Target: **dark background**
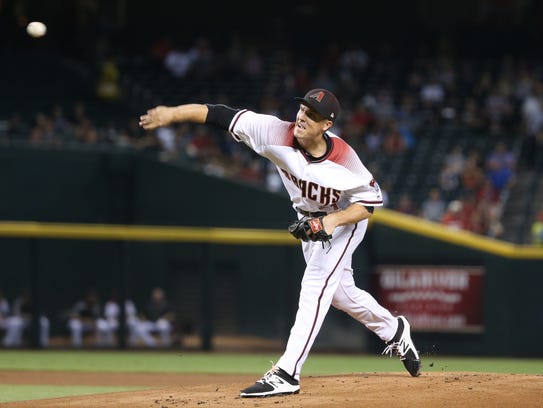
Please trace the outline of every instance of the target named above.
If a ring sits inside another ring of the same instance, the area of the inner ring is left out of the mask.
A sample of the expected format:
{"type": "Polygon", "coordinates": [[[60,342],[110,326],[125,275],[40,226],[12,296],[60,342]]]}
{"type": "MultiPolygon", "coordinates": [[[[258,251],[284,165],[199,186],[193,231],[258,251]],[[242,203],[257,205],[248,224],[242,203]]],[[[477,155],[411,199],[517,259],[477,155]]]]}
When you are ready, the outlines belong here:
{"type": "Polygon", "coordinates": [[[67,0],[0,0],[0,47],[31,47],[37,44],[23,32],[28,21],[38,20],[47,23],[49,32],[40,45],[62,50],[66,54],[82,57],[91,55],[97,45],[106,37],[114,47],[130,52],[138,52],[156,38],[167,35],[181,45],[190,44],[199,36],[205,36],[218,45],[237,36],[245,41],[253,40],[262,47],[295,47],[302,52],[317,52],[324,44],[335,43],[341,46],[356,44],[369,51],[392,52],[406,55],[440,49],[476,57],[505,54],[539,56],[543,17],[543,2],[527,0],[467,0],[443,1],[421,0],[394,1],[390,0],[349,2],[278,1],[247,4],[243,2],[187,1],[67,0]]]}
{"type": "MultiPolygon", "coordinates": [[[[65,87],[63,78],[41,77],[37,71],[45,71],[33,54],[26,62],[38,65],[31,70],[26,66],[7,67],[10,54],[38,51],[60,61],[73,71],[85,65],[92,66],[102,54],[146,55],[155,40],[167,37],[180,46],[190,46],[200,37],[208,38],[215,49],[226,48],[239,39],[271,52],[283,48],[296,51],[297,57],[315,61],[331,47],[344,49],[356,46],[375,56],[434,56],[447,53],[483,61],[511,56],[540,60],[543,14],[543,2],[500,0],[415,1],[291,2],[282,1],[245,3],[206,1],[51,0],[47,1],[0,0],[0,113],[27,108],[27,100],[43,98],[45,108],[55,99],[79,98],[79,89],[65,87]],[[48,34],[42,39],[31,39],[24,31],[27,23],[34,20],[46,22],[48,34]],[[36,85],[38,81],[59,83],[54,95],[36,85]],[[7,88],[16,78],[26,83],[7,88]],[[84,64],[68,65],[68,59],[77,59],[84,64]],[[33,74],[24,76],[23,69],[33,74]]],[[[228,309],[212,318],[216,332],[230,332],[286,337],[300,276],[273,262],[289,265],[301,260],[298,252],[274,248],[269,252],[239,248],[218,251],[215,259],[209,260],[205,250],[195,250],[167,245],[150,245],[144,251],[139,244],[119,248],[118,244],[82,242],[68,243],[61,241],[32,243],[2,239],[2,287],[11,297],[39,271],[41,281],[34,279],[35,290],[42,283],[41,303],[54,320],[56,309],[70,304],[87,284],[102,284],[103,293],[119,284],[126,270],[131,274],[129,294],[141,303],[152,285],[164,285],[171,289],[179,310],[200,322],[199,313],[206,314],[209,294],[199,262],[218,265],[215,304],[229,306],[257,316],[242,315],[228,309]],[[261,319],[262,308],[276,309],[269,293],[282,297],[276,303],[283,309],[272,325],[261,319]],[[233,307],[220,296],[239,301],[233,307]],[[267,292],[250,292],[256,285],[267,292]]],[[[26,174],[17,169],[21,162],[10,150],[2,162],[4,179],[1,211],[17,211],[15,218],[64,221],[166,224],[188,225],[186,218],[172,222],[171,214],[181,216],[195,206],[176,182],[179,177],[172,165],[155,170],[161,175],[151,179],[148,162],[145,171],[122,173],[126,167],[101,154],[61,152],[59,162],[47,163],[34,159],[26,174]],[[67,157],[79,166],[101,169],[86,184],[88,196],[70,196],[74,190],[62,189],[61,176],[69,187],[82,188],[77,172],[65,171],[67,157]],[[11,205],[8,199],[11,185],[20,188],[26,205],[11,205]],[[50,198],[55,214],[33,204],[43,204],[44,195],[50,198]],[[137,182],[142,182],[151,194],[138,196],[137,182]],[[152,180],[171,179],[172,184],[158,183],[151,190],[152,180]],[[13,173],[32,180],[34,184],[22,183],[13,173]],[[89,212],[71,217],[70,209],[89,212]],[[76,199],[87,201],[95,206],[85,206],[76,199]],[[133,185],[123,179],[126,174],[130,175],[133,185]],[[39,194],[40,190],[26,187],[41,187],[47,194],[39,194]],[[179,203],[188,205],[185,213],[179,203]]],[[[455,252],[444,246],[439,246],[451,256],[442,260],[488,265],[489,277],[484,295],[487,331],[484,335],[442,339],[430,336],[420,339],[425,351],[438,342],[443,353],[540,354],[537,347],[541,342],[541,307],[529,305],[537,296],[540,264],[517,263],[481,253],[474,257],[464,247],[455,252]],[[532,331],[524,338],[508,335],[522,314],[525,320],[522,325],[532,331]],[[512,272],[530,274],[518,279],[512,272]],[[507,289],[531,283],[512,291],[507,289]]],[[[248,216],[240,203],[225,219],[218,211],[212,213],[228,226],[273,228],[286,225],[291,215],[288,204],[274,206],[269,195],[258,194],[274,208],[274,217],[285,216],[281,220],[264,217],[256,211],[248,216]]],[[[363,263],[418,262],[435,254],[419,241],[411,241],[422,252],[421,258],[413,259],[411,247],[402,248],[408,253],[403,258],[386,243],[395,242],[386,231],[380,247],[378,230],[367,243],[399,258],[358,259],[364,280],[368,271],[363,263]]],[[[217,219],[203,217],[189,219],[197,225],[218,225],[217,219]]],[[[258,197],[252,190],[237,194],[241,201],[244,196],[258,197]]],[[[113,116],[112,105],[100,110],[108,117],[113,116]]],[[[335,332],[359,333],[346,324],[344,329],[335,332]]],[[[52,158],[36,150],[35,155],[45,161],[52,158]]],[[[57,332],[65,332],[64,326],[53,320],[57,332]]],[[[344,320],[332,320],[328,323],[341,325],[344,320]]],[[[81,92],[89,92],[82,83],[81,92]]]]}

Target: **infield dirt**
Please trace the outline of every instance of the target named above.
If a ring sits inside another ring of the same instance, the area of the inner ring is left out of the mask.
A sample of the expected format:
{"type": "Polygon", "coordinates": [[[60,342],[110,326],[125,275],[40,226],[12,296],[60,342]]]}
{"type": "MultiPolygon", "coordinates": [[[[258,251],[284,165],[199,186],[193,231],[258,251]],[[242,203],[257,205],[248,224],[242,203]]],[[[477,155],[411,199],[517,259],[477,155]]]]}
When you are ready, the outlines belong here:
{"type": "Polygon", "coordinates": [[[247,399],[239,397],[239,390],[253,383],[258,378],[246,375],[157,374],[3,371],[0,375],[0,384],[25,384],[119,386],[144,386],[150,388],[145,390],[16,402],[0,404],[1,408],[43,408],[68,408],[78,407],[93,408],[116,407],[146,408],[209,407],[282,407],[305,408],[320,407],[332,408],[343,407],[354,408],[361,407],[384,408],[497,407],[534,408],[543,406],[543,375],[473,373],[475,372],[435,372],[422,373],[420,377],[414,379],[404,372],[378,373],[355,373],[347,375],[302,377],[300,395],[247,399]]]}

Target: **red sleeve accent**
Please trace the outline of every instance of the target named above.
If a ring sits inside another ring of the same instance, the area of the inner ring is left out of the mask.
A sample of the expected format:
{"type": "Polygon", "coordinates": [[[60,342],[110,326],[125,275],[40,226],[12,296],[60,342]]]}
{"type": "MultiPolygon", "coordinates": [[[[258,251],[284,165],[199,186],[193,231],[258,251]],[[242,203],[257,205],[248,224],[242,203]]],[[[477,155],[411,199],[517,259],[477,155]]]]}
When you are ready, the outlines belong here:
{"type": "Polygon", "coordinates": [[[299,147],[295,138],[294,137],[294,128],[295,124],[294,122],[289,125],[287,132],[285,141],[285,145],[288,146],[293,147],[298,149],[299,147]]]}
{"type": "Polygon", "coordinates": [[[332,150],[327,158],[327,159],[336,163],[340,165],[345,166],[349,163],[354,155],[356,156],[356,154],[350,145],[349,145],[342,139],[338,137],[331,137],[333,145],[332,150]]]}

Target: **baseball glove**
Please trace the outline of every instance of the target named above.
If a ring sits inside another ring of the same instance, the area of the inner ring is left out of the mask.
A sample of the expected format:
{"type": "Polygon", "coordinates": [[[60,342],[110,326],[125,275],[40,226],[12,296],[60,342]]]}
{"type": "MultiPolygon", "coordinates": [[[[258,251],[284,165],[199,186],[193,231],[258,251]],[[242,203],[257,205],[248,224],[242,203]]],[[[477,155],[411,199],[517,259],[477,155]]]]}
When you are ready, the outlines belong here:
{"type": "Polygon", "coordinates": [[[329,235],[325,230],[322,222],[323,216],[315,218],[303,217],[293,222],[288,228],[289,232],[296,238],[305,241],[320,241],[324,243],[328,243],[332,237],[332,235],[329,235]]]}

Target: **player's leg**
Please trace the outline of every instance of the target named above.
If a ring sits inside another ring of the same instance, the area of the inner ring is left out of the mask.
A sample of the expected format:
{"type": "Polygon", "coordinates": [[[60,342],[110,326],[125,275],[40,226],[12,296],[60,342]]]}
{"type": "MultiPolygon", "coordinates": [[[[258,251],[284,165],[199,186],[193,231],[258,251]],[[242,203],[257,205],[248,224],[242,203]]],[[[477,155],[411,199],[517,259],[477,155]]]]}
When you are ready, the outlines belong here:
{"type": "Polygon", "coordinates": [[[389,310],[380,305],[372,295],[356,286],[354,280],[351,268],[346,268],[342,274],[342,278],[338,286],[332,302],[332,305],[338,309],[344,311],[371,330],[388,345],[383,353],[396,354],[400,359],[409,373],[413,376],[418,376],[420,373],[420,359],[415,346],[411,338],[409,321],[403,316],[394,317],[389,310]]]}
{"type": "Polygon", "coordinates": [[[398,321],[389,310],[380,305],[374,297],[369,293],[357,287],[354,282],[352,269],[350,267],[343,270],[342,277],[332,301],[334,307],[347,313],[372,331],[385,342],[392,339],[398,327],[398,321]]]}
{"type": "Polygon", "coordinates": [[[331,248],[323,248],[321,242],[303,242],[302,246],[307,264],[302,281],[297,313],[294,324],[291,329],[286,349],[275,366],[252,386],[241,391],[241,397],[276,395],[297,393],[299,389],[299,380],[302,367],[326,316],[341,276],[341,272],[349,264],[354,250],[363,238],[363,231],[357,226],[337,227],[331,248]]]}

